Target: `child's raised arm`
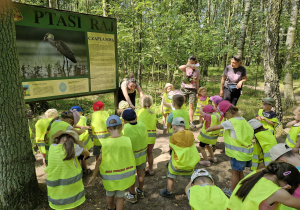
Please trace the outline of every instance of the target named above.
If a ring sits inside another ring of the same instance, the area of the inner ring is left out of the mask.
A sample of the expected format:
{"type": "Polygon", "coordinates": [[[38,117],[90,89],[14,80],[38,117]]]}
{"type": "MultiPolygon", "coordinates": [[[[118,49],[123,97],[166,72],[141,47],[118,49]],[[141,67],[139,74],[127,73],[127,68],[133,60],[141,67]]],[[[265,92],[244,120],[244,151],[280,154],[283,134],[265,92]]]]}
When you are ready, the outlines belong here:
{"type": "Polygon", "coordinates": [[[212,126],[206,129],[206,132],[209,132],[217,130],[223,129],[223,126],[221,125],[214,125],[216,126],[212,126]]]}

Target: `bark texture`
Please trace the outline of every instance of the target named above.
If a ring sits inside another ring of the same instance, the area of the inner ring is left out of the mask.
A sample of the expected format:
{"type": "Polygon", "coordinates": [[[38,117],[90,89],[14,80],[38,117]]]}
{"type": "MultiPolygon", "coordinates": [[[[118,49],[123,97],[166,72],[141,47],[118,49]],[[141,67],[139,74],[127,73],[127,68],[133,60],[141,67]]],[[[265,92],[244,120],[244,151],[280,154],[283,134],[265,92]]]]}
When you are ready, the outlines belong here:
{"type": "Polygon", "coordinates": [[[264,57],[264,76],[265,86],[264,88],[265,92],[265,96],[274,98],[276,102],[275,108],[276,110],[277,116],[280,122],[282,119],[282,109],[280,93],[279,86],[279,74],[278,76],[279,68],[278,56],[279,40],[279,34],[280,24],[279,22],[282,8],[282,4],[283,0],[269,0],[268,12],[266,22],[265,38],[264,57]]]}
{"type": "Polygon", "coordinates": [[[291,15],[290,20],[290,25],[288,29],[287,37],[286,42],[287,53],[286,62],[284,68],[285,72],[284,81],[284,92],[285,104],[287,107],[291,107],[295,105],[295,98],[293,88],[293,71],[291,67],[292,62],[294,53],[293,51],[293,47],[295,40],[296,29],[298,10],[299,0],[293,0],[291,15]]]}
{"type": "Polygon", "coordinates": [[[251,0],[246,0],[245,5],[244,16],[242,21],[241,24],[240,31],[241,29],[240,35],[238,48],[238,52],[237,54],[241,56],[243,59],[245,41],[246,37],[246,32],[248,25],[248,21],[250,16],[251,4],[251,0]]]}
{"type": "Polygon", "coordinates": [[[0,86],[0,171],[0,209],[32,209],[38,200],[36,194],[39,193],[37,181],[35,173],[34,157],[32,152],[27,119],[25,111],[25,105],[21,82],[21,78],[18,59],[15,37],[15,29],[13,19],[13,12],[11,0],[1,0],[0,3],[0,86]]]}

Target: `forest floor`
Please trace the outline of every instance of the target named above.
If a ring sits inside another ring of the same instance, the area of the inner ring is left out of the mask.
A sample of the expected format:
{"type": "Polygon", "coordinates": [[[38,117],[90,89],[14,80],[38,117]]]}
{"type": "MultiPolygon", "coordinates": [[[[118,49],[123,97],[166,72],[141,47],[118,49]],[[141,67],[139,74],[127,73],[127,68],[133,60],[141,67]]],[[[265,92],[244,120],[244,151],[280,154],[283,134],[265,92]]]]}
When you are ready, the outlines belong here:
{"type": "MultiPolygon", "coordinates": [[[[171,199],[162,197],[159,194],[160,189],[166,188],[167,177],[166,179],[167,170],[166,166],[170,157],[169,153],[168,136],[163,130],[157,128],[157,137],[154,149],[154,167],[155,175],[145,177],[145,187],[144,185],[145,198],[140,200],[135,205],[125,201],[124,209],[129,210],[144,210],[149,209],[172,210],[176,209],[181,210],[190,209],[190,208],[187,196],[184,191],[185,188],[188,183],[187,179],[180,177],[175,181],[173,192],[175,194],[175,198],[171,199]]],[[[203,166],[198,163],[195,168],[204,168],[210,172],[215,182],[215,185],[222,189],[230,186],[231,170],[229,159],[225,154],[223,137],[219,137],[217,144],[217,149],[215,152],[218,162],[213,164],[209,167],[203,166]]],[[[105,192],[103,185],[99,177],[91,186],[85,187],[86,197],[86,201],[78,209],[92,210],[97,209],[103,210],[108,208],[107,207],[105,192]]],[[[44,168],[40,154],[36,153],[36,172],[39,184],[43,190],[44,198],[42,205],[38,209],[50,209],[46,199],[46,175],[44,172],[44,168]]],[[[95,163],[95,159],[94,156],[88,159],[88,168],[94,171],[95,163]]],[[[196,139],[195,144],[198,148],[199,142],[197,138],[200,131],[200,127],[192,130],[196,139]]],[[[91,173],[83,178],[84,185],[87,186],[88,181],[91,176],[91,173]]],[[[251,169],[247,168],[244,174],[249,174],[251,169]]],[[[282,142],[284,138],[277,140],[282,142]]]]}

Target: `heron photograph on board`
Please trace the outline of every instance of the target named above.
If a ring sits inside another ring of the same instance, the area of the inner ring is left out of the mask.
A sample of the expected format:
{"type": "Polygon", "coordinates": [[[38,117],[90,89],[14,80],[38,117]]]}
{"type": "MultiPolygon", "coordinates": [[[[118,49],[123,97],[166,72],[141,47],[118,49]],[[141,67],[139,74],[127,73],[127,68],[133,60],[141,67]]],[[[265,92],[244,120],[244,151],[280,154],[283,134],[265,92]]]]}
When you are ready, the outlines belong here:
{"type": "Polygon", "coordinates": [[[19,54],[19,59],[21,74],[23,79],[55,78],[68,77],[88,77],[87,49],[85,39],[85,34],[84,32],[55,29],[41,28],[16,25],[16,30],[17,46],[19,54]]]}

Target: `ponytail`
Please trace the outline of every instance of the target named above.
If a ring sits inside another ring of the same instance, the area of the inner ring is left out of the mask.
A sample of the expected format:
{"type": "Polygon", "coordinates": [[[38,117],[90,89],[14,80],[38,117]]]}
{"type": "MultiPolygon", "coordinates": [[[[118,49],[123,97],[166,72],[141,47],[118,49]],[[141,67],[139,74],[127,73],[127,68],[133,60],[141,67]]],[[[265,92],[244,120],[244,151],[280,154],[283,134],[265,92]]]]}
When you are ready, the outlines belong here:
{"type": "Polygon", "coordinates": [[[66,139],[63,144],[63,146],[66,152],[66,156],[63,160],[63,161],[68,160],[70,160],[74,158],[75,156],[75,150],[74,145],[75,139],[70,135],[66,135],[66,139]]]}
{"type": "Polygon", "coordinates": [[[241,198],[243,202],[247,196],[257,182],[266,174],[271,174],[276,175],[277,179],[285,182],[291,186],[291,188],[287,191],[291,194],[293,194],[295,190],[296,190],[300,183],[300,174],[298,170],[292,165],[288,163],[282,162],[271,162],[266,168],[260,171],[245,179],[244,179],[240,182],[241,186],[240,187],[237,191],[235,195],[240,198],[241,198]]]}
{"type": "Polygon", "coordinates": [[[46,131],[44,138],[44,141],[47,145],[49,142],[49,138],[47,136],[51,128],[51,126],[54,121],[59,119],[59,116],[57,116],[57,117],[52,119],[49,124],[46,131]]]}

